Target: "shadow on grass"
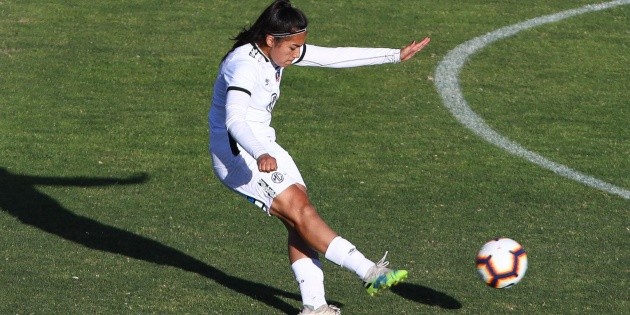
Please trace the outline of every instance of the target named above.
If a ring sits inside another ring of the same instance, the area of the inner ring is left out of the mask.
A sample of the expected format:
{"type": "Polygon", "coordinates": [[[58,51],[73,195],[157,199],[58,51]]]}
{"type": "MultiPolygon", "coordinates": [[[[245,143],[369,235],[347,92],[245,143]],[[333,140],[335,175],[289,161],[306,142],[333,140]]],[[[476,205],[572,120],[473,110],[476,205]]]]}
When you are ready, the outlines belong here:
{"type": "Polygon", "coordinates": [[[392,292],[406,299],[427,305],[440,307],[446,309],[458,309],[462,308],[462,304],[457,300],[446,294],[423,286],[407,283],[401,283],[391,289],[392,292]]]}
{"type": "Polygon", "coordinates": [[[129,185],[142,184],[149,179],[145,173],[126,178],[100,178],[78,177],[66,178],[33,176],[13,174],[0,166],[0,208],[23,223],[92,249],[113,253],[153,263],[177,268],[204,276],[232,290],[264,303],[285,313],[298,313],[298,309],[283,301],[280,297],[301,301],[300,295],[289,292],[229,275],[175,249],[148,238],[77,215],[61,206],[56,200],[37,190],[35,186],[59,186],[92,187],[114,185],[129,185]]]}

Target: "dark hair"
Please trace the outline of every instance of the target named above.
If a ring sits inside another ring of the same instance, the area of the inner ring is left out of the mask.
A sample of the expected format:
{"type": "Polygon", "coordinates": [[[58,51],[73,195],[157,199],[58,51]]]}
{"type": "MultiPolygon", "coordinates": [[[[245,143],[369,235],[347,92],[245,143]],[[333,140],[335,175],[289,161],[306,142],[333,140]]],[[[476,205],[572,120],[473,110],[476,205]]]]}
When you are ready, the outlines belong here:
{"type": "MultiPolygon", "coordinates": [[[[256,43],[261,41],[269,34],[285,34],[298,32],[306,29],[308,22],[306,15],[300,10],[292,6],[290,0],[276,0],[264,10],[253,25],[249,29],[245,28],[235,37],[231,39],[236,40],[233,46],[223,59],[236,48],[248,43],[256,43]]],[[[280,36],[275,38],[281,39],[284,37],[280,36]]]]}

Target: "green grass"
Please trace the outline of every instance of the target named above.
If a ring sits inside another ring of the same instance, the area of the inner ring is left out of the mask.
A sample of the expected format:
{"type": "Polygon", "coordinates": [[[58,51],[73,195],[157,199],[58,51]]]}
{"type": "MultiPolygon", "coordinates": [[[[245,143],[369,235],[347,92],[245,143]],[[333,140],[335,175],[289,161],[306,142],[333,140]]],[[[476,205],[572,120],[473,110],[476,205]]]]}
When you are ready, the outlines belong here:
{"type": "MultiPolygon", "coordinates": [[[[239,29],[252,22],[267,3],[256,1],[74,1],[59,2],[0,0],[0,227],[4,236],[0,239],[0,314],[296,314],[301,304],[285,253],[284,227],[230,192],[213,177],[207,150],[207,113],[216,67],[239,29]]],[[[490,145],[459,124],[442,105],[432,80],[436,66],[449,50],[468,40],[507,25],[591,3],[587,1],[356,1],[328,3],[295,0],[311,19],[309,41],[319,45],[400,47],[411,40],[431,35],[432,43],[414,60],[405,64],[343,70],[291,67],[284,72],[282,97],[273,115],[280,143],[292,152],[308,184],[313,200],[328,223],[375,261],[388,249],[393,266],[409,269],[410,280],[396,290],[371,299],[352,273],[325,262],[327,298],[343,306],[344,314],[492,313],[619,314],[629,312],[629,201],[560,177],[490,145]],[[524,244],[531,263],[523,282],[508,291],[486,288],[475,275],[473,258],[482,243],[495,236],[509,236],[524,244]]],[[[537,27],[485,48],[470,59],[460,75],[463,91],[472,108],[501,134],[548,158],[625,189],[630,189],[629,69],[630,5],[537,27]]]]}

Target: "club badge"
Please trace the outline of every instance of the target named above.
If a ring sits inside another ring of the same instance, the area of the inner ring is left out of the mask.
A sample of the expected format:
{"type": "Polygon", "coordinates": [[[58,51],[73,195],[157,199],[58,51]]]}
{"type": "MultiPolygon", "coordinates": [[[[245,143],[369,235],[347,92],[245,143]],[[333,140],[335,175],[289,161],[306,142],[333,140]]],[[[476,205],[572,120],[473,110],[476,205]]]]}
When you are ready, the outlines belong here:
{"type": "Polygon", "coordinates": [[[284,178],[283,174],[279,172],[275,172],[271,174],[271,178],[274,183],[279,183],[283,182],[284,178]]]}

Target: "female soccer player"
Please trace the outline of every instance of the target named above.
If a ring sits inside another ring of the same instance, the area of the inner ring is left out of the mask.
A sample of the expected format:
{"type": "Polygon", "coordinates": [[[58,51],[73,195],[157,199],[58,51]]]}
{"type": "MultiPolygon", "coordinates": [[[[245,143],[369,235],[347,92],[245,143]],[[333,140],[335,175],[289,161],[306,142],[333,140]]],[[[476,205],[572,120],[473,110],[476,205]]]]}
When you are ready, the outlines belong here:
{"type": "Polygon", "coordinates": [[[337,234],[322,219],[309,199],[305,183],[291,156],[276,142],[275,131],[270,125],[271,115],[280,95],[280,84],[284,68],[291,65],[341,68],[401,62],[411,58],[429,43],[429,38],[412,43],[401,49],[375,48],[326,48],[307,44],[307,17],[287,0],[278,0],[267,7],[254,24],[237,35],[233,47],[222,60],[214,86],[211,108],[209,114],[210,136],[210,149],[215,173],[222,183],[260,208],[268,214],[280,218],[288,230],[288,253],[290,262],[300,290],[304,306],[301,314],[340,314],[340,310],[326,302],[323,282],[324,278],[318,253],[324,254],[325,258],[356,273],[363,281],[368,294],[372,295],[397,283],[407,277],[407,271],[387,269],[386,254],[377,264],[368,259],[351,243],[337,234]]]}

